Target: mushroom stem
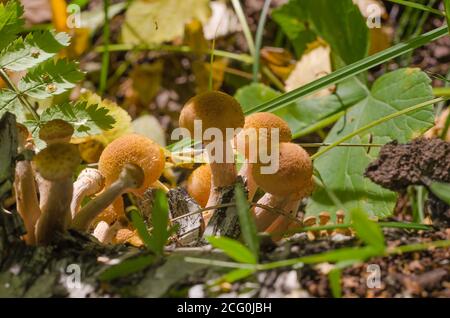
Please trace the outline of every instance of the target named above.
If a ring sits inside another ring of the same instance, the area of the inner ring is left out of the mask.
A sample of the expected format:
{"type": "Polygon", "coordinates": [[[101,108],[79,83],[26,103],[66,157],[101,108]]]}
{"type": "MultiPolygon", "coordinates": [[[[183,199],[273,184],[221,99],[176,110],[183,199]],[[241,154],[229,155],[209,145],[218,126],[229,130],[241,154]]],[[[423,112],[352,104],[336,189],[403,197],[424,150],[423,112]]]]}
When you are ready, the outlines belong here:
{"type": "Polygon", "coordinates": [[[247,162],[244,162],[238,174],[238,175],[242,177],[246,185],[248,193],[248,200],[251,202],[258,188],[252,174],[252,169],[251,164],[246,161],[247,162]]]}
{"type": "MultiPolygon", "coordinates": [[[[290,219],[282,215],[277,215],[272,212],[258,206],[254,208],[255,221],[258,231],[270,231],[269,233],[277,232],[281,227],[288,226],[290,219]],[[276,225],[271,226],[272,223],[278,219],[280,218],[276,225]]],[[[292,194],[287,197],[282,197],[273,195],[267,192],[257,203],[259,205],[263,205],[271,207],[275,209],[280,209],[286,212],[285,213],[294,217],[297,211],[302,198],[295,194],[292,194]]]]}
{"type": "Polygon", "coordinates": [[[235,163],[223,162],[224,163],[210,162],[211,174],[211,186],[210,195],[206,207],[214,206],[220,204],[220,192],[221,188],[232,185],[236,182],[237,175],[235,163]]]}
{"type": "Polygon", "coordinates": [[[103,188],[104,184],[104,178],[98,170],[90,168],[85,168],[79,175],[74,185],[73,190],[73,196],[71,204],[71,210],[72,218],[74,218],[79,209],[82,202],[85,197],[93,195],[99,192],[103,188]]]}
{"type": "Polygon", "coordinates": [[[25,160],[17,162],[15,172],[16,176],[15,181],[15,190],[17,209],[23,219],[27,233],[24,238],[28,244],[33,245],[36,243],[35,230],[35,226],[41,214],[41,211],[39,205],[33,170],[31,164],[28,160],[25,160]]]}
{"type": "Polygon", "coordinates": [[[36,240],[38,244],[45,245],[50,243],[54,237],[54,233],[61,233],[65,231],[70,223],[71,218],[70,209],[70,204],[73,192],[73,187],[72,178],[65,178],[65,179],[49,181],[44,179],[42,181],[42,189],[40,201],[41,215],[36,226],[36,240]]]}
{"type": "Polygon", "coordinates": [[[114,182],[103,192],[84,206],[74,217],[71,227],[78,230],[83,231],[88,230],[91,224],[98,215],[118,198],[123,193],[130,189],[136,189],[142,186],[144,178],[144,172],[139,166],[132,164],[125,164],[120,174],[118,179],[114,182]]]}

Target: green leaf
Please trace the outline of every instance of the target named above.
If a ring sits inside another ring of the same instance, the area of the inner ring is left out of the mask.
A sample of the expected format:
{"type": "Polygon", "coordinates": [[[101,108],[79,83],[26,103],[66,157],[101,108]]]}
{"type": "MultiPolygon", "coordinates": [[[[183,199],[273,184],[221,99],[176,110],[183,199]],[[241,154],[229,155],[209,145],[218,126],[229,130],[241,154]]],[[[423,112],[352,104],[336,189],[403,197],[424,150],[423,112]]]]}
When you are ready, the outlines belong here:
{"type": "Polygon", "coordinates": [[[234,96],[241,105],[244,112],[246,112],[256,106],[263,103],[271,100],[281,95],[281,93],[263,84],[259,83],[252,83],[242,87],[237,90],[234,96]]]}
{"type": "Polygon", "coordinates": [[[225,282],[232,283],[243,279],[255,273],[255,270],[249,269],[236,269],[229,272],[218,279],[217,278],[217,283],[225,282]]]}
{"type": "Polygon", "coordinates": [[[6,4],[0,3],[0,35],[1,33],[0,42],[0,51],[2,50],[13,41],[15,40],[17,34],[21,31],[24,21],[22,17],[23,13],[23,8],[19,1],[8,1],[6,4]]]}
{"type": "Polygon", "coordinates": [[[426,183],[428,187],[433,194],[443,201],[448,205],[450,205],[450,184],[448,183],[441,182],[435,181],[430,181],[426,183]]]}
{"type": "Polygon", "coordinates": [[[333,298],[341,298],[342,296],[341,278],[342,270],[339,268],[333,268],[328,274],[328,278],[329,284],[332,294],[333,298]]]}
{"type": "Polygon", "coordinates": [[[125,277],[132,274],[144,269],[156,261],[156,257],[152,255],[143,255],[141,256],[135,257],[128,259],[124,260],[117,265],[113,265],[105,269],[98,277],[100,281],[110,281],[118,278],[125,277]]]}
{"type": "Polygon", "coordinates": [[[0,67],[14,71],[21,71],[29,69],[56,55],[62,48],[68,46],[70,37],[65,33],[54,34],[50,31],[37,32],[27,35],[24,40],[22,37],[17,39],[0,52],[0,67]]]}
{"type": "Polygon", "coordinates": [[[47,108],[41,115],[41,123],[56,119],[61,119],[66,121],[73,125],[75,129],[74,137],[79,137],[89,135],[98,134],[105,130],[111,129],[115,121],[113,117],[108,114],[109,110],[98,105],[90,105],[85,101],[82,102],[70,103],[68,102],[47,108]]]}
{"type": "Polygon", "coordinates": [[[366,213],[362,209],[356,208],[351,211],[351,218],[353,223],[352,225],[356,232],[357,236],[369,246],[370,246],[377,250],[382,251],[384,250],[385,246],[384,236],[379,225],[376,222],[369,220],[366,213]]]}
{"type": "Polygon", "coordinates": [[[169,221],[169,210],[168,203],[166,195],[163,191],[158,189],[154,194],[154,200],[151,217],[153,228],[151,235],[150,242],[150,247],[153,252],[159,255],[163,254],[165,246],[169,237],[168,225],[169,221]]]}
{"type": "Polygon", "coordinates": [[[129,214],[132,223],[134,227],[137,231],[139,236],[148,249],[151,249],[152,245],[151,238],[149,232],[145,223],[142,217],[139,213],[135,206],[127,209],[127,211],[129,214]]]}
{"type": "Polygon", "coordinates": [[[231,258],[238,262],[243,263],[256,264],[257,260],[253,253],[248,248],[238,241],[225,237],[207,237],[208,242],[214,247],[220,249],[231,258]]]}
{"type": "Polygon", "coordinates": [[[22,118],[21,114],[23,114],[23,109],[19,101],[18,102],[18,97],[16,93],[13,91],[9,89],[3,89],[1,90],[0,91],[0,118],[5,113],[9,111],[10,112],[21,118],[22,118]]]}
{"type": "Polygon", "coordinates": [[[259,256],[259,240],[255,223],[252,215],[250,211],[250,207],[248,202],[247,197],[241,184],[237,184],[235,187],[235,194],[237,210],[241,228],[241,231],[244,241],[254,256],[254,258],[258,260],[259,256]]]}
{"type": "Polygon", "coordinates": [[[287,4],[275,10],[272,14],[273,18],[282,28],[294,44],[298,41],[304,42],[310,40],[312,36],[307,33],[312,31],[322,38],[331,46],[333,52],[339,55],[344,62],[349,64],[364,58],[367,54],[369,41],[368,40],[368,29],[364,20],[357,6],[353,4],[352,0],[341,0],[337,1],[321,0],[290,0],[287,4]],[[307,23],[308,27],[304,24],[307,23]]]}
{"type": "MultiPolygon", "coordinates": [[[[314,161],[315,168],[319,171],[325,186],[336,195],[348,211],[358,207],[370,214],[380,217],[391,215],[396,199],[396,193],[384,189],[363,177],[366,166],[375,159],[379,150],[375,148],[368,149],[361,147],[335,147],[314,161]]],[[[325,140],[328,143],[338,140],[359,128],[388,115],[425,101],[430,100],[432,96],[430,81],[426,74],[417,69],[408,68],[395,71],[384,75],[377,80],[365,98],[349,109],[347,114],[336,123],[325,140]]],[[[383,144],[395,139],[401,142],[406,142],[412,138],[419,135],[433,125],[433,109],[431,105],[422,110],[400,116],[376,126],[351,139],[350,143],[357,144],[373,142],[383,144]]],[[[324,188],[318,187],[307,207],[307,214],[317,214],[325,210],[334,213],[337,209],[324,188]]]]}
{"type": "Polygon", "coordinates": [[[18,84],[18,89],[23,93],[34,98],[40,99],[44,99],[52,96],[61,94],[75,87],[76,83],[83,79],[84,75],[78,68],[78,64],[74,62],[66,60],[60,60],[56,61],[48,60],[32,69],[28,72],[24,78],[22,78],[18,84]]]}

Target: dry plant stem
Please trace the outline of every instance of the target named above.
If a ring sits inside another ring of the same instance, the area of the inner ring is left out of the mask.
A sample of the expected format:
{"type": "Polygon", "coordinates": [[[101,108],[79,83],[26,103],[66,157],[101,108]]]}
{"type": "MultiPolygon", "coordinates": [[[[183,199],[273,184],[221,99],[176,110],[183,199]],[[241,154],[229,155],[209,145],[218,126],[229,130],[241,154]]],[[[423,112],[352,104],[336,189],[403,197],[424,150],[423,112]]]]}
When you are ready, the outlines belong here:
{"type": "Polygon", "coordinates": [[[35,230],[36,223],[40,216],[41,212],[39,205],[35,181],[34,172],[30,162],[26,160],[17,162],[16,166],[15,190],[17,209],[24,221],[27,233],[25,236],[25,240],[28,244],[33,245],[36,243],[35,230]]]}
{"type": "Polygon", "coordinates": [[[70,208],[70,204],[73,192],[73,184],[71,178],[66,178],[61,180],[49,181],[42,178],[41,189],[42,189],[40,201],[41,202],[40,207],[42,213],[37,223],[36,230],[36,240],[38,244],[43,245],[49,244],[54,237],[54,233],[61,233],[65,231],[70,223],[71,219],[70,208]]]}
{"type": "MultiPolygon", "coordinates": [[[[282,197],[278,197],[273,195],[267,192],[257,203],[259,205],[268,206],[275,209],[285,211],[286,214],[291,215],[297,211],[301,198],[294,194],[286,198],[282,197]]],[[[289,218],[283,216],[279,216],[275,214],[271,211],[263,208],[259,206],[255,206],[254,211],[255,217],[255,221],[258,231],[264,231],[279,217],[286,219],[286,222],[290,222],[289,218]]],[[[280,222],[283,224],[285,222],[280,222]]]]}
{"type": "Polygon", "coordinates": [[[85,197],[93,195],[99,192],[103,188],[104,184],[104,178],[98,170],[90,168],[85,168],[80,174],[74,184],[73,196],[71,204],[71,210],[72,218],[74,218],[80,207],[81,203],[85,197]]]}
{"type": "Polygon", "coordinates": [[[117,199],[122,193],[126,192],[126,190],[140,187],[143,181],[143,173],[142,169],[134,165],[126,165],[123,169],[118,179],[113,183],[103,192],[84,206],[76,215],[72,223],[72,228],[80,231],[84,231],[88,230],[91,224],[97,216],[117,199]]]}

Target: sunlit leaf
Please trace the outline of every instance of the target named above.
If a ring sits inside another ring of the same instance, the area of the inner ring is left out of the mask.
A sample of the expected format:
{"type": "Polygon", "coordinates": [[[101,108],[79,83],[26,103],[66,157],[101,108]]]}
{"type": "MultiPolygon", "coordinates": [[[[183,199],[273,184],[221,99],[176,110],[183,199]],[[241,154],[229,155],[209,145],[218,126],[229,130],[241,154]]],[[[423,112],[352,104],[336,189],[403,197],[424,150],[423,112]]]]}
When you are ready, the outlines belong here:
{"type": "Polygon", "coordinates": [[[234,260],[238,262],[244,263],[257,264],[257,259],[252,252],[248,248],[238,241],[231,239],[227,237],[207,237],[208,242],[214,247],[219,249],[223,251],[227,255],[234,260]]]}
{"type": "MultiPolygon", "coordinates": [[[[382,217],[391,215],[396,199],[396,193],[384,189],[363,177],[365,167],[376,158],[379,149],[373,148],[369,149],[361,147],[337,147],[315,160],[314,165],[321,175],[324,183],[327,188],[335,193],[348,211],[358,207],[371,215],[382,217]]],[[[409,68],[395,71],[382,76],[374,84],[369,94],[354,106],[349,109],[348,113],[337,122],[325,140],[325,142],[332,142],[373,121],[395,112],[428,100],[432,99],[432,93],[428,76],[419,70],[409,68]]],[[[396,118],[374,127],[361,135],[353,138],[350,142],[355,144],[370,143],[385,143],[395,139],[401,142],[405,142],[427,130],[433,124],[434,118],[431,104],[425,109],[396,118]]],[[[307,214],[317,214],[324,211],[336,212],[337,208],[325,190],[318,187],[307,207],[307,214]]]]}
{"type": "Polygon", "coordinates": [[[368,245],[371,246],[380,251],[383,251],[385,247],[384,236],[379,225],[375,222],[370,220],[365,212],[358,208],[354,208],[356,209],[351,210],[351,215],[352,225],[355,230],[358,237],[368,245]]]}
{"type": "Polygon", "coordinates": [[[8,1],[6,4],[0,3],[0,35],[1,33],[0,42],[0,51],[8,45],[15,40],[16,36],[22,28],[24,21],[22,17],[23,13],[23,8],[19,1],[8,1]]]}

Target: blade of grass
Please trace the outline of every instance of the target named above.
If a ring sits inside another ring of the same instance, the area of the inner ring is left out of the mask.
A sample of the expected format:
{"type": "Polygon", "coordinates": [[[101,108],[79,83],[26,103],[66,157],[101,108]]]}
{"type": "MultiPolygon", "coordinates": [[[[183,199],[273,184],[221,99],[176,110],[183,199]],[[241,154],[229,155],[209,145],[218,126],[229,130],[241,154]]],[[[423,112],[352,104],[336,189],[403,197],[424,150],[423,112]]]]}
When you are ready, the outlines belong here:
{"type": "Polygon", "coordinates": [[[241,25],[249,50],[250,53],[253,57],[255,53],[255,46],[251,32],[244,13],[241,4],[239,0],[231,0],[233,7],[241,25]]]}
{"type": "Polygon", "coordinates": [[[447,35],[448,30],[447,26],[442,26],[431,31],[382,51],[378,53],[351,64],[343,67],[319,79],[301,87],[291,91],[269,101],[254,107],[246,111],[245,114],[249,114],[255,112],[274,111],[303,97],[334,84],[341,82],[371,68],[410,51],[425,44],[447,35]]]}
{"type": "Polygon", "coordinates": [[[445,16],[445,14],[439,10],[435,9],[419,3],[410,1],[402,0],[385,0],[387,1],[405,6],[435,14],[441,16],[445,16]]]}
{"type": "Polygon", "coordinates": [[[447,25],[450,25],[450,0],[444,0],[443,3],[444,3],[445,13],[446,17],[447,25]]]}
{"type": "Polygon", "coordinates": [[[385,116],[366,125],[341,138],[330,145],[323,148],[313,155],[311,157],[312,160],[316,159],[320,156],[334,148],[338,145],[364,132],[373,127],[383,123],[392,119],[408,113],[416,111],[433,104],[444,100],[446,99],[441,97],[422,103],[418,104],[385,116]]]}
{"type": "Polygon", "coordinates": [[[110,52],[108,48],[110,39],[110,31],[108,14],[110,2],[110,0],[103,0],[104,17],[103,36],[103,43],[104,49],[102,59],[102,64],[100,78],[100,95],[103,95],[106,89],[108,76],[108,72],[110,57],[110,52]]]}
{"type": "Polygon", "coordinates": [[[270,6],[271,0],[265,0],[261,13],[259,20],[259,21],[255,38],[255,51],[253,55],[254,56],[253,71],[253,82],[257,83],[258,82],[259,74],[260,56],[260,52],[262,44],[262,39],[263,37],[265,24],[267,16],[270,6]]]}

